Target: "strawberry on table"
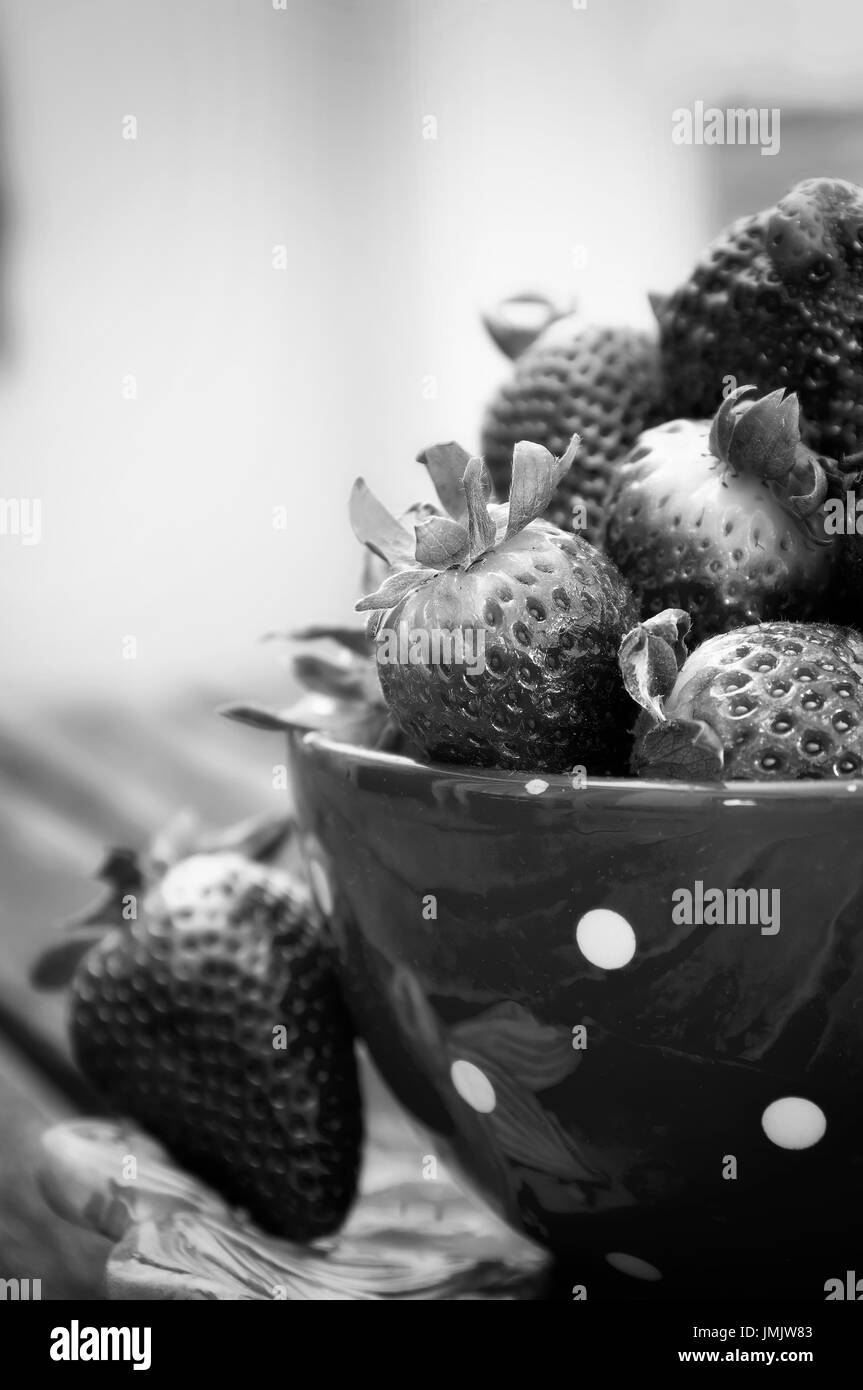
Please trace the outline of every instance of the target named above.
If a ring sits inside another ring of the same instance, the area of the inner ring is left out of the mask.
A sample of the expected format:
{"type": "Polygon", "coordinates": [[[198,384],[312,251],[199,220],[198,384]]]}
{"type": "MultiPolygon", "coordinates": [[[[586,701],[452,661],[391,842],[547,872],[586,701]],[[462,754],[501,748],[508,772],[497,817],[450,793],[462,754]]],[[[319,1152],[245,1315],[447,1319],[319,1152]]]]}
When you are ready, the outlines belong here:
{"type": "Polygon", "coordinates": [[[371,613],[381,689],[393,718],[418,747],[439,761],[528,770],[562,770],[578,764],[599,775],[626,765],[628,707],[616,660],[620,639],[636,618],[629,588],[612,563],[584,540],[541,519],[560,480],[572,465],[579,442],[575,438],[559,460],[539,445],[523,442],[515,447],[509,505],[490,504],[491,481],[482,463],[454,444],[434,446],[423,455],[449,516],[428,519],[411,533],[391,516],[359,479],[352,495],[352,518],[357,537],[385,558],[396,571],[356,608],[371,613]],[[407,643],[417,634],[426,641],[419,640],[409,653],[407,643]],[[452,639],[454,659],[448,659],[447,639],[452,639]]]}
{"type": "Polygon", "coordinates": [[[851,629],[813,623],[769,622],[713,637],[687,656],[688,617],[680,610],[668,610],[637,626],[623,641],[619,657],[627,689],[643,710],[637,723],[631,770],[651,779],[708,780],[791,780],[860,777],[863,766],[863,636],[851,629]]]}
{"type": "Polygon", "coordinates": [[[802,619],[822,616],[838,552],[835,538],[824,530],[824,502],[830,497],[845,495],[841,475],[832,460],[816,454],[801,442],[797,397],[776,391],[755,402],[744,399],[754,388],[745,385],[729,393],[712,421],[676,420],[643,432],[628,460],[620,468],[608,508],[606,551],[629,581],[645,615],[676,606],[691,614],[694,642],[740,625],[786,616],[802,619]]]}
{"type": "Polygon", "coordinates": [[[253,860],[251,853],[269,854],[280,839],[279,828],[262,822],[239,836],[223,838],[202,853],[163,853],[133,874],[130,852],[110,855],[103,873],[109,887],[93,911],[79,917],[74,937],[46,952],[34,970],[34,981],[43,987],[57,987],[74,971],[71,987],[71,1044],[81,1071],[119,1113],[132,1117],[167,1146],[177,1160],[249,1212],[264,1229],[299,1242],[334,1232],[344,1218],[355,1193],[362,1125],[352,1030],[323,945],[320,923],[303,886],[281,869],[253,860]]]}

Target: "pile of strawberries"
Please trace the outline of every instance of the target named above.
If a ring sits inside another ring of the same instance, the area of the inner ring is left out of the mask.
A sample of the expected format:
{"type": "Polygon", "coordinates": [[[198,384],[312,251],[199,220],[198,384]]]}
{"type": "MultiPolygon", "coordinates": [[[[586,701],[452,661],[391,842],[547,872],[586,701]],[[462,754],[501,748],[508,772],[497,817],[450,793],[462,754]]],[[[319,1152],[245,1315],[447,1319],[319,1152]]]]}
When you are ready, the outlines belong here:
{"type": "MultiPolygon", "coordinates": [[[[488,323],[496,340],[516,355],[514,374],[487,410],[482,460],[450,443],[420,454],[441,504],[419,503],[396,520],[358,480],[351,498],[352,527],[368,551],[364,573],[368,627],[312,628],[301,636],[336,638],[344,658],[336,662],[307,649],[297,659],[298,674],[312,689],[334,692],[331,733],[422,759],[512,770],[685,779],[854,778],[863,768],[863,551],[854,525],[863,433],[863,189],[825,178],[800,184],[776,208],[738,222],[710,247],[683,288],[657,307],[660,339],[561,316],[536,337],[499,314],[488,323]]],[[[291,830],[287,823],[267,818],[203,842],[181,826],[143,856],[116,850],[103,867],[103,895],[35,966],[34,981],[45,988],[71,982],[70,1042],[80,1067],[109,1104],[158,1136],[178,1160],[282,1237],[309,1242],[337,1230],[355,1196],[363,1119],[350,1018],[340,998],[323,923],[304,887],[272,862],[291,830]]],[[[281,720],[249,706],[233,713],[268,728],[281,720]]]]}
{"type": "Polygon", "coordinates": [[[773,209],[742,220],[719,236],[681,290],[656,305],[660,342],[629,330],[583,325],[574,314],[557,318],[532,343],[523,328],[506,335],[504,314],[489,324],[497,341],[515,353],[515,373],[487,409],[481,459],[450,443],[421,454],[441,501],[397,520],[358,481],[350,505],[354,531],[379,560],[376,589],[356,606],[371,614],[368,631],[397,747],[429,760],[517,770],[679,778],[775,780],[857,776],[863,764],[863,668],[861,544],[854,525],[863,433],[863,189],[835,179],[802,182],[773,209]]]}

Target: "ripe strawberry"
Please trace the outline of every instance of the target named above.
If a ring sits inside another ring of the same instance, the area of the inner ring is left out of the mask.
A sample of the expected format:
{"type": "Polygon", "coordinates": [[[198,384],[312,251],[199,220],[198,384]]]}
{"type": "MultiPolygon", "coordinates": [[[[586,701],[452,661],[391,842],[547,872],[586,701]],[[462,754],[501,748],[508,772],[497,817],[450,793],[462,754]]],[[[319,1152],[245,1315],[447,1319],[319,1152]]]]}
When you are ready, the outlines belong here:
{"type": "Polygon", "coordinates": [[[598,774],[619,768],[625,759],[627,703],[616,664],[617,648],[635,613],[628,587],[610,562],[579,537],[568,535],[541,518],[561,477],[570,468],[578,443],[576,438],[559,461],[540,446],[520,442],[515,450],[509,506],[487,505],[492,483],[481,462],[453,444],[436,446],[424,455],[449,516],[433,518],[415,528],[415,539],[374,499],[360,479],[351,498],[355,534],[400,568],[356,608],[373,613],[372,626],[382,693],[396,722],[421,749],[437,760],[514,769],[562,770],[577,763],[598,774]],[[457,644],[452,653],[434,644],[452,640],[457,644]]]}
{"type": "Polygon", "coordinates": [[[117,1110],[132,1117],[168,1147],[178,1161],[248,1211],[267,1230],[299,1242],[332,1233],[342,1221],[355,1193],[362,1125],[352,1031],[323,947],[320,927],[304,889],[283,870],[258,863],[229,845],[268,853],[282,836],[265,824],[246,835],[217,841],[212,851],[158,864],[159,876],[152,882],[127,851],[110,856],[102,875],[111,886],[94,910],[79,918],[76,939],[47,953],[33,972],[36,984],[56,987],[77,961],[71,992],[71,1044],[81,1071],[117,1110]]]}
{"type": "Polygon", "coordinates": [[[805,441],[815,449],[835,457],[860,449],[863,437],[863,189],[838,179],[816,178],[797,184],[776,206],[735,222],[707,249],[687,282],[663,303],[657,303],[663,369],[666,380],[666,419],[676,415],[697,418],[711,414],[718,406],[724,380],[752,381],[760,392],[782,387],[799,393],[805,441]]]}
{"type": "Polygon", "coordinates": [[[659,390],[658,347],[648,335],[625,328],[588,326],[574,313],[557,320],[517,357],[514,372],[488,405],[482,429],[481,449],[499,498],[508,495],[513,449],[519,440],[533,439],[557,456],[563,454],[572,435],[578,433],[583,445],[558,484],[546,510],[546,517],[564,530],[578,529],[595,545],[601,535],[604,503],[616,464],[626,455],[640,431],[663,416],[658,413],[659,390]],[[583,516],[577,514],[573,525],[573,509],[582,502],[583,516]]]}
{"type": "Polygon", "coordinates": [[[729,394],[712,421],[677,420],[646,431],[620,470],[608,507],[606,550],[630,582],[646,616],[667,607],[681,607],[691,614],[695,642],[740,625],[787,615],[799,618],[819,616],[838,551],[833,539],[825,533],[823,505],[828,496],[843,495],[841,476],[832,461],[816,455],[800,442],[797,398],[778,391],[752,403],[740,398],[754,388],[742,386],[729,394]]]}
{"type": "Polygon", "coordinates": [[[681,610],[669,610],[636,627],[621,643],[620,662],[627,689],[644,710],[637,723],[631,770],[646,778],[694,780],[791,780],[859,777],[863,769],[863,636],[853,630],[812,623],[769,622],[713,637],[687,657],[685,643],[690,621],[681,610]]]}

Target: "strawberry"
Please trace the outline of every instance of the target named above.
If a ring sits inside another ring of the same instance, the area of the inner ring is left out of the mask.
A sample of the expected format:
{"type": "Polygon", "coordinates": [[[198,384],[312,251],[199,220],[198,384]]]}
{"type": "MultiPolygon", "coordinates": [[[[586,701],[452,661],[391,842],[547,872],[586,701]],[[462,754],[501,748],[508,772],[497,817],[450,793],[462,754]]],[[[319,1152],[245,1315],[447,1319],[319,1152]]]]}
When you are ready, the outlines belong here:
{"type": "MultiPolygon", "coordinates": [[[[515,340],[520,350],[513,373],[488,404],[482,429],[481,449],[499,497],[507,496],[514,445],[520,440],[530,438],[560,456],[575,432],[583,444],[555,489],[546,511],[547,518],[563,529],[581,531],[596,545],[602,532],[604,502],[617,463],[626,455],[640,431],[663,416],[658,412],[659,391],[658,348],[649,335],[625,328],[586,325],[579,316],[572,314],[555,320],[527,347],[523,334],[515,340]]],[[[511,347],[496,322],[488,325],[496,341],[511,347]]]]}
{"type": "Polygon", "coordinates": [[[621,467],[608,507],[606,551],[629,580],[646,616],[667,607],[681,607],[691,614],[695,642],[736,626],[787,615],[798,618],[819,617],[838,552],[835,542],[825,531],[823,504],[828,497],[844,495],[840,471],[830,459],[816,455],[800,441],[797,396],[776,391],[756,402],[740,399],[754,388],[747,386],[731,391],[712,421],[675,420],[642,433],[629,459],[621,467]]]}
{"type": "Polygon", "coordinates": [[[791,780],[859,777],[863,771],[863,636],[853,630],[817,623],[768,622],[712,637],[687,657],[688,615],[672,609],[650,619],[627,634],[621,646],[620,659],[625,685],[643,710],[637,725],[631,769],[640,776],[661,779],[704,780],[791,780]]]}
{"type": "Polygon", "coordinates": [[[264,1229],[296,1241],[308,1241],[337,1229],[355,1193],[361,1137],[361,1113],[352,1031],[329,964],[317,919],[305,890],[286,872],[251,859],[249,852],[267,856],[284,837],[286,827],[264,822],[213,842],[206,852],[177,855],[177,846],[156,851],[150,865],[140,866],[128,851],[110,855],[101,875],[110,886],[97,905],[77,919],[77,934],[68,944],[49,950],[34,969],[34,982],[46,988],[65,982],[71,968],[71,1044],[81,1071],[114,1108],[131,1117],[165,1144],[178,1161],[250,1212],[264,1229]]]}
{"type": "Polygon", "coordinates": [[[817,177],[798,184],[776,206],[735,222],[707,249],[688,280],[665,301],[656,300],[663,368],[666,380],[666,419],[675,415],[696,418],[713,414],[727,378],[753,382],[759,391],[783,387],[799,393],[805,440],[811,447],[834,457],[860,449],[863,439],[863,188],[840,180],[817,177]]]}
{"type": "Polygon", "coordinates": [[[357,537],[397,567],[376,592],[358,603],[357,610],[370,612],[382,693],[397,724],[430,757],[443,761],[515,769],[562,770],[577,764],[600,774],[623,765],[627,703],[616,664],[617,648],[635,613],[628,587],[611,563],[586,542],[540,519],[559,481],[571,466],[579,442],[575,438],[558,461],[540,445],[517,444],[509,506],[489,504],[492,483],[482,463],[454,444],[434,446],[424,456],[448,516],[429,519],[409,534],[358,480],[352,496],[352,518],[357,537]]]}

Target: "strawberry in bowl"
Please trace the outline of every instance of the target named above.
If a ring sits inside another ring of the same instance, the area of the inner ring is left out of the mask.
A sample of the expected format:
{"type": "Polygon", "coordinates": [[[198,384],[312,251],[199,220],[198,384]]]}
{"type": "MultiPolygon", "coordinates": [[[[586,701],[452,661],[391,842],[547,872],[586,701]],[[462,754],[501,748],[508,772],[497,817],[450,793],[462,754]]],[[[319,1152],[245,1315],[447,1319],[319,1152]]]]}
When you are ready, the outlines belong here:
{"type": "MultiPolygon", "coordinates": [[[[863,990],[863,874],[853,846],[863,831],[861,636],[823,624],[768,621],[698,643],[682,610],[636,620],[627,587],[583,542],[572,551],[538,512],[563,463],[534,448],[516,451],[509,511],[488,501],[479,463],[448,445],[424,454],[448,516],[418,519],[412,536],[359,488],[351,504],[356,531],[376,551],[388,577],[359,607],[371,616],[364,655],[359,634],[341,635],[365,681],[376,671],[379,695],[403,742],[373,745],[339,731],[358,727],[355,705],[335,678],[326,714],[273,712],[257,721],[285,730],[311,886],[329,923],[341,989],[356,1027],[397,1096],[430,1132],[427,1151],[450,1160],[505,1220],[563,1258],[579,1297],[620,1299],[734,1295],[817,1297],[834,1269],[852,1268],[861,1230],[849,1216],[863,1177],[863,1035],[858,1000],[863,990]],[[457,668],[437,674],[427,644],[397,643],[400,620],[408,632],[486,632],[490,652],[504,640],[540,664],[568,630],[575,635],[565,697],[572,742],[558,744],[539,678],[513,724],[494,730],[498,683],[457,668]],[[598,572],[618,595],[616,677],[602,664],[603,693],[619,730],[613,756],[630,762],[610,777],[604,758],[587,768],[594,733],[578,668],[598,572]],[[511,589],[511,619],[487,622],[490,585],[511,589]],[[565,609],[546,602],[565,579],[564,562],[582,568],[565,609]]],[[[794,456],[790,493],[811,478],[809,453],[794,456]]]]}
{"type": "Polygon", "coordinates": [[[598,774],[622,768],[626,750],[627,699],[615,661],[620,642],[636,613],[627,585],[611,562],[583,540],[540,519],[579,447],[577,436],[559,460],[541,446],[521,442],[514,450],[509,504],[489,505],[491,483],[482,463],[455,445],[438,446],[426,454],[449,516],[433,517],[416,526],[414,536],[390,516],[359,479],[352,496],[352,513],[358,537],[394,567],[379,589],[359,602],[357,610],[373,614],[370,626],[383,697],[395,721],[416,745],[436,760],[508,768],[562,770],[577,763],[598,774]]]}
{"type": "Polygon", "coordinates": [[[563,1257],[575,1298],[821,1298],[837,1272],[859,1266],[863,1172],[863,868],[863,636],[860,632],[856,548],[825,525],[860,465],[861,190],[834,180],[813,180],[722,236],[677,293],[658,306],[662,379],[657,385],[653,347],[642,342],[625,427],[606,456],[587,430],[616,406],[603,375],[603,352],[619,366],[623,354],[562,318],[534,339],[529,325],[494,324],[517,358],[515,373],[485,418],[487,466],[450,444],[421,455],[438,488],[441,510],[395,520],[360,484],[352,497],[354,532],[375,558],[372,590],[357,605],[369,627],[337,639],[351,644],[351,699],[337,673],[316,712],[237,712],[286,735],[312,891],[329,920],[341,989],[357,1028],[395,1092],[432,1135],[429,1151],[449,1159],[516,1229],[563,1257]],[[571,501],[587,493],[595,549],[566,532],[571,501]],[[375,739],[360,737],[357,691],[373,689],[375,739]]]}
{"type": "Polygon", "coordinates": [[[667,299],[656,299],[664,382],[666,417],[704,418],[720,405],[722,390],[730,381],[754,383],[759,391],[789,390],[798,392],[808,445],[835,458],[863,448],[863,352],[859,328],[863,304],[863,188],[835,178],[811,178],[796,185],[774,206],[737,220],[705,250],[689,278],[667,299]]]}
{"type": "Polygon", "coordinates": [[[486,326],[495,343],[515,361],[513,371],[485,407],[481,440],[482,453],[499,498],[507,495],[512,477],[513,450],[520,440],[529,439],[562,456],[573,433],[580,435],[581,446],[558,481],[545,509],[547,518],[564,529],[581,531],[595,545],[602,534],[604,506],[617,467],[644,428],[662,419],[658,344],[646,333],[616,325],[588,323],[575,311],[563,312],[537,295],[507,299],[484,316],[486,326]]]}
{"type": "Polygon", "coordinates": [[[646,615],[679,606],[691,616],[696,641],[744,624],[785,616],[802,619],[823,615],[840,550],[825,524],[825,506],[844,495],[843,475],[833,460],[815,453],[802,442],[798,399],[779,390],[757,400],[746,400],[754,388],[746,386],[732,389],[711,421],[675,420],[643,432],[629,458],[620,465],[607,509],[605,548],[634,588],[635,597],[646,615]]]}
{"type": "Polygon", "coordinates": [[[708,640],[687,658],[683,639],[691,626],[687,615],[678,610],[658,615],[629,633],[621,647],[621,663],[628,690],[643,708],[637,727],[631,767],[639,776],[661,779],[704,780],[786,780],[855,779],[863,769],[863,640],[854,630],[825,624],[774,622],[740,629],[708,640]]]}

